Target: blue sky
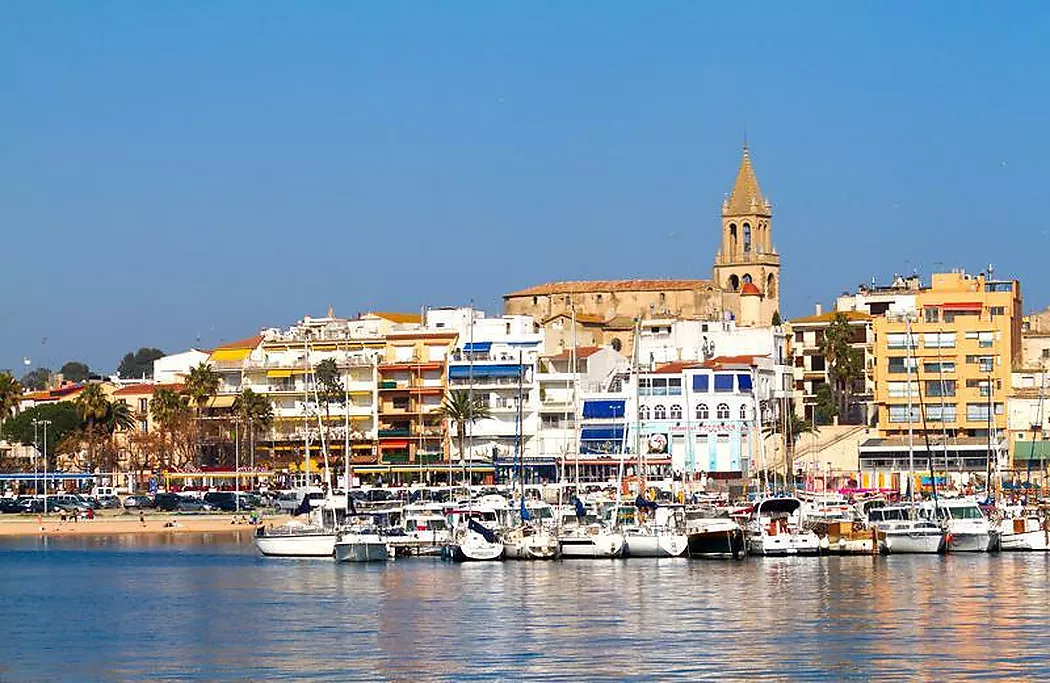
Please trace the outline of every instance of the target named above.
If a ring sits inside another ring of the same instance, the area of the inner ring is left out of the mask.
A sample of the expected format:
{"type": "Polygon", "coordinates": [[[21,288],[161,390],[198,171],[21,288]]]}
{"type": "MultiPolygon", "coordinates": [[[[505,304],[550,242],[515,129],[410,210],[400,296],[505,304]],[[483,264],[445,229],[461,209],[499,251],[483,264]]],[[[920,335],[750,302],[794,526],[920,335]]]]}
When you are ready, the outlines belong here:
{"type": "Polygon", "coordinates": [[[146,344],[172,351],[234,339],[334,306],[338,314],[468,303],[498,312],[502,293],[554,278],[709,277],[719,234],[719,206],[734,179],[745,131],[762,188],[775,204],[773,238],[783,258],[783,313],[794,317],[875,276],[995,264],[997,274],[1021,278],[1027,310],[1050,304],[1046,186],[1050,172],[1050,48],[1050,7],[1043,3],[907,3],[489,2],[0,2],[0,163],[0,367],[19,367],[23,356],[55,366],[74,358],[111,371],[124,352],[146,344]]]}

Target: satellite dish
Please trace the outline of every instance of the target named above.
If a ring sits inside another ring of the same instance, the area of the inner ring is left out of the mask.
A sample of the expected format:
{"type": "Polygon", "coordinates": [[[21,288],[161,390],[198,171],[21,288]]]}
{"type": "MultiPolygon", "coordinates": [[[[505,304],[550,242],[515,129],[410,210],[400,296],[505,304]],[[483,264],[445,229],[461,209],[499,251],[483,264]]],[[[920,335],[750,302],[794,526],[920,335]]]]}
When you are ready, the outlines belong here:
{"type": "Polygon", "coordinates": [[[24,365],[28,367],[29,366],[31,365],[32,361],[29,357],[23,357],[23,361],[24,365]]]}

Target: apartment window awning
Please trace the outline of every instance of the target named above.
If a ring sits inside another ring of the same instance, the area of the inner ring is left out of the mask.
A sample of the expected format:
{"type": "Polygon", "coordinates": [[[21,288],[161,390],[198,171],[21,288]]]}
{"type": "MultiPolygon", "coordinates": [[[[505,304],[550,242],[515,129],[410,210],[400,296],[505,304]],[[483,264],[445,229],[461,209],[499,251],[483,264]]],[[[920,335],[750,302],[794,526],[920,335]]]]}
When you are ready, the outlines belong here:
{"type": "Polygon", "coordinates": [[[982,304],[979,302],[946,302],[939,305],[944,310],[976,310],[978,311],[982,309],[982,304]]]}
{"type": "Polygon", "coordinates": [[[583,428],[581,431],[581,440],[586,441],[599,441],[622,440],[624,435],[625,430],[624,426],[611,426],[609,427],[595,427],[583,428]]]}
{"type": "Polygon", "coordinates": [[[468,379],[472,376],[476,378],[485,377],[517,377],[523,372],[523,367],[518,365],[457,365],[449,367],[449,379],[468,379]]]}
{"type": "Polygon", "coordinates": [[[381,450],[400,449],[408,448],[409,444],[409,440],[389,440],[381,442],[380,447],[381,450]]]}
{"type": "Polygon", "coordinates": [[[492,342],[473,342],[464,344],[463,349],[464,352],[479,352],[486,353],[490,351],[492,342]]]}
{"type": "Polygon", "coordinates": [[[292,377],[292,369],[272,369],[267,371],[267,377],[281,378],[292,377]]]}
{"type": "Polygon", "coordinates": [[[229,395],[224,396],[215,396],[210,399],[207,405],[210,408],[229,408],[233,406],[237,396],[229,395]]]}
{"type": "Polygon", "coordinates": [[[214,361],[242,361],[250,355],[252,349],[246,348],[242,349],[220,349],[213,351],[210,359],[214,361]]]}
{"type": "Polygon", "coordinates": [[[716,374],[714,377],[714,388],[715,392],[721,392],[730,393],[734,391],[733,380],[733,375],[729,374],[716,374]]]}
{"type": "Polygon", "coordinates": [[[583,411],[583,417],[599,419],[604,418],[622,418],[625,414],[625,400],[589,400],[584,402],[583,411]]]}
{"type": "Polygon", "coordinates": [[[738,384],[740,392],[749,393],[752,391],[752,379],[751,375],[747,374],[738,374],[738,384]]]}

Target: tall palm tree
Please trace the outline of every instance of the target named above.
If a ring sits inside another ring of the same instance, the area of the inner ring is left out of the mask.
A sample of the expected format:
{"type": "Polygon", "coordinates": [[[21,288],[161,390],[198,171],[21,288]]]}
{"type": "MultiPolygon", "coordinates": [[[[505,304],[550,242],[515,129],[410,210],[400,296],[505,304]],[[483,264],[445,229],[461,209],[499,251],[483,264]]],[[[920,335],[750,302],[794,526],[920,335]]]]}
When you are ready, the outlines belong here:
{"type": "Polygon", "coordinates": [[[95,383],[89,383],[75,400],[75,406],[81,422],[81,432],[88,444],[88,466],[89,470],[94,467],[96,458],[97,442],[105,424],[107,416],[111,410],[111,406],[100,385],[95,383]]]}
{"type": "Polygon", "coordinates": [[[247,387],[235,400],[233,408],[237,421],[246,425],[251,447],[251,458],[254,466],[254,438],[256,429],[270,425],[273,420],[273,407],[270,399],[255,392],[247,387]]]}
{"type": "MultiPolygon", "coordinates": [[[[220,377],[205,361],[191,368],[186,380],[183,391],[189,398],[195,406],[198,423],[198,432],[203,431],[202,426],[203,409],[211,398],[217,393],[221,382],[220,377]]],[[[196,446],[199,454],[200,442],[198,437],[196,446]]]]}
{"type": "Polygon", "coordinates": [[[448,420],[455,423],[459,455],[462,460],[465,456],[465,445],[467,424],[472,424],[480,420],[488,419],[491,415],[488,405],[478,396],[471,397],[471,393],[466,390],[451,390],[445,396],[439,413],[448,420]]]}
{"type": "Polygon", "coordinates": [[[192,409],[189,401],[189,397],[166,387],[161,387],[156,389],[150,404],[150,410],[153,417],[160,428],[162,442],[169,458],[176,452],[181,453],[180,461],[187,458],[189,450],[189,427],[192,423],[192,409]]]}
{"type": "Polygon", "coordinates": [[[3,422],[12,412],[18,405],[24,392],[22,385],[10,372],[0,372],[0,439],[2,436],[3,422]]]}

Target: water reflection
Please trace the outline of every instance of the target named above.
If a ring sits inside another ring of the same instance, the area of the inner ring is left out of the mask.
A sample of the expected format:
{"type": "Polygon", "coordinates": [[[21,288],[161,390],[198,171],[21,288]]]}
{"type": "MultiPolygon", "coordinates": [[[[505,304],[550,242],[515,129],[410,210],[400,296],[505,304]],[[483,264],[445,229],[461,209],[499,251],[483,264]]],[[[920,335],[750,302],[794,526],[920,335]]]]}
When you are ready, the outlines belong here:
{"type": "Polygon", "coordinates": [[[16,539],[0,545],[0,594],[8,636],[0,644],[0,678],[70,680],[108,679],[209,680],[221,678],[368,679],[573,678],[649,679],[654,677],[842,679],[903,678],[940,681],[950,676],[1027,678],[1041,675],[1049,611],[1043,599],[1050,574],[1050,558],[1040,555],[754,559],[742,562],[692,562],[684,560],[476,564],[456,566],[425,558],[378,565],[338,565],[328,561],[272,561],[256,557],[247,535],[217,537],[203,535],[16,539]]]}

